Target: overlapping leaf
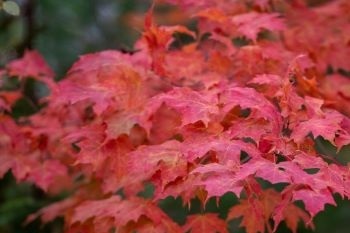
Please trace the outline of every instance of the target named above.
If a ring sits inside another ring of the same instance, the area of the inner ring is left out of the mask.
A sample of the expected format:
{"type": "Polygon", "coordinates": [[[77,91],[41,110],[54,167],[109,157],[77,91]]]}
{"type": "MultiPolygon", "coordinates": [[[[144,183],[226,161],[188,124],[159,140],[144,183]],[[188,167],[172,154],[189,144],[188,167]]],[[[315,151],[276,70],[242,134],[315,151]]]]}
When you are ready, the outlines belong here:
{"type": "Polygon", "coordinates": [[[28,51],[23,58],[10,62],[0,73],[0,177],[10,170],[18,181],[31,181],[47,192],[58,192],[66,188],[72,196],[33,215],[30,220],[41,215],[45,222],[63,215],[67,233],[84,232],[174,232],[227,232],[227,221],[242,217],[241,225],[249,233],[274,232],[282,221],[295,233],[300,220],[312,227],[312,218],[325,209],[326,204],[335,205],[333,193],[345,198],[350,198],[350,177],[348,166],[337,161],[337,157],[328,155],[327,151],[316,150],[319,136],[336,146],[337,152],[350,144],[349,95],[349,58],[348,13],[350,6],[346,0],[338,0],[324,6],[310,8],[300,2],[255,0],[251,1],[216,1],[168,0],[196,19],[196,33],[182,25],[158,26],[153,20],[156,9],[153,5],[146,15],[144,31],[132,54],[115,51],[106,51],[82,56],[72,67],[64,80],[55,85],[50,81],[54,74],[37,52],[28,51]],[[188,206],[196,197],[204,204],[212,197],[219,198],[229,192],[233,193],[241,200],[231,208],[226,220],[205,211],[188,216],[182,227],[176,224],[158,207],[159,201],[168,197],[181,198],[188,206]],[[48,105],[32,116],[12,120],[11,109],[16,101],[26,94],[21,90],[6,90],[6,81],[11,76],[18,76],[21,83],[31,77],[47,83],[52,91],[48,105]],[[192,38],[185,44],[173,33],[185,34],[192,38]],[[145,183],[154,187],[153,194],[143,195],[145,183]],[[284,188],[279,192],[265,187],[284,188]],[[296,207],[300,200],[305,208],[296,207]],[[113,196],[117,192],[122,196],[113,196]]]}

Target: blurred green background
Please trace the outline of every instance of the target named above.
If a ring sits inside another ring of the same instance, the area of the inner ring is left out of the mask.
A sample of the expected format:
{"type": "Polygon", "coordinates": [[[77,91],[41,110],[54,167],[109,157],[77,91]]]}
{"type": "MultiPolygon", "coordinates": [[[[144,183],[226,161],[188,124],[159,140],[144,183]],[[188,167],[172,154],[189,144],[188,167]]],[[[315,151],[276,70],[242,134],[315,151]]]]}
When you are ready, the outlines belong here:
{"type": "MultiPolygon", "coordinates": [[[[82,54],[108,49],[118,49],[126,51],[132,50],[132,45],[140,34],[139,26],[142,22],[142,15],[150,5],[150,1],[142,0],[17,0],[16,3],[20,6],[21,12],[19,16],[12,16],[1,10],[0,15],[0,67],[16,57],[20,57],[26,49],[37,49],[46,59],[57,74],[57,79],[61,79],[75,60],[82,54]]],[[[29,184],[17,184],[9,172],[0,182],[0,233],[57,233],[62,232],[62,219],[58,219],[52,223],[42,226],[38,220],[24,227],[23,222],[27,215],[54,201],[61,199],[63,197],[48,197],[43,192],[29,184]]],[[[350,205],[349,201],[343,201],[336,197],[339,207],[327,206],[326,211],[318,215],[315,220],[317,233],[350,233],[350,205]]],[[[169,198],[161,202],[160,206],[175,220],[180,223],[184,223],[186,214],[200,211],[199,203],[195,200],[190,211],[182,207],[181,200],[169,198]]],[[[219,208],[214,200],[210,200],[207,206],[207,211],[220,213],[223,217],[227,214],[228,208],[238,201],[232,194],[228,194],[221,198],[219,208]]],[[[336,156],[335,149],[325,142],[319,142],[319,151],[336,156]]],[[[230,232],[244,232],[239,226],[239,219],[230,223],[230,232]]],[[[349,161],[347,157],[350,153],[350,149],[346,148],[338,156],[345,163],[349,161]]],[[[283,224],[278,232],[289,232],[283,224]]],[[[19,109],[18,115],[27,114],[24,110],[19,109]]],[[[300,232],[310,232],[301,225],[300,232]]]]}
{"type": "Polygon", "coordinates": [[[12,16],[3,11],[0,12],[0,65],[2,66],[8,61],[23,54],[24,50],[28,48],[35,48],[41,52],[59,76],[63,74],[77,58],[80,54],[108,49],[117,49],[130,50],[135,40],[140,33],[137,28],[130,26],[135,18],[142,15],[148,8],[150,4],[147,0],[76,0],[72,1],[66,0],[16,0],[21,9],[20,16],[12,16]]]}

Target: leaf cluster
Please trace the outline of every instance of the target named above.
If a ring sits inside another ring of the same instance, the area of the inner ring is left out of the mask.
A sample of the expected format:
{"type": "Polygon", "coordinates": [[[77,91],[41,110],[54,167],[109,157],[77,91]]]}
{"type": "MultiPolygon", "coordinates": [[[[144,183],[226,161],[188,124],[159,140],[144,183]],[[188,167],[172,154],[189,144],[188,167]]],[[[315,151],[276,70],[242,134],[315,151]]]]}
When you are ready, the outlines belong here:
{"type": "Polygon", "coordinates": [[[63,216],[66,233],[81,232],[228,232],[227,226],[231,220],[241,218],[241,225],[249,233],[275,232],[282,220],[292,232],[296,232],[300,221],[313,229],[312,219],[328,205],[335,205],[334,194],[346,199],[350,197],[350,176],[348,164],[322,148],[324,139],[338,152],[350,144],[350,81],[347,75],[349,70],[350,39],[348,35],[350,3],[345,0],[337,0],[323,6],[309,7],[303,1],[255,0],[230,1],[218,0],[197,1],[187,0],[180,1],[166,0],[171,4],[175,4],[197,25],[194,31],[183,25],[158,25],[154,20],[154,4],[145,16],[144,29],[132,52],[110,50],[84,55],[72,66],[62,81],[54,82],[54,73],[37,51],[27,51],[23,58],[12,61],[0,71],[0,177],[10,170],[17,180],[31,182],[49,194],[57,194],[64,190],[69,193],[67,198],[44,208],[28,217],[27,223],[39,217],[45,223],[63,216]],[[182,204],[190,207],[194,199],[200,200],[202,212],[189,214],[183,223],[176,222],[158,205],[168,197],[181,198],[182,204]],[[227,217],[207,212],[204,207],[210,198],[218,199],[231,192],[240,200],[237,204],[229,207],[227,217]],[[24,98],[38,108],[27,116],[15,117],[14,106],[24,98]],[[48,93],[28,98],[25,91],[28,80],[46,86],[48,93]],[[153,187],[152,193],[145,192],[145,187],[153,187]]]}

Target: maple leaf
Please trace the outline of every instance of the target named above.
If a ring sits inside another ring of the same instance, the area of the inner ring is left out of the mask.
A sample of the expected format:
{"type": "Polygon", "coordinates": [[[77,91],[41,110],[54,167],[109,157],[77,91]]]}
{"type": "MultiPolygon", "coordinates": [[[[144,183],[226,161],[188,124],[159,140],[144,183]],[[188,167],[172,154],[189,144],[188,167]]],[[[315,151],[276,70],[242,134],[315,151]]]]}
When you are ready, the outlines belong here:
{"type": "Polygon", "coordinates": [[[290,161],[285,161],[287,162],[282,162],[278,164],[280,168],[284,170],[291,178],[294,184],[302,184],[311,187],[316,190],[321,190],[327,188],[327,184],[326,181],[317,179],[318,178],[314,176],[310,174],[309,174],[300,167],[296,162],[290,161]]]}
{"type": "Polygon", "coordinates": [[[107,233],[113,226],[119,229],[123,232],[128,223],[133,222],[135,223],[132,229],[137,231],[137,223],[142,216],[146,217],[155,227],[159,226],[165,232],[180,232],[180,227],[173,222],[156,206],[150,202],[139,198],[134,198],[123,200],[118,196],[112,196],[108,198],[100,200],[83,202],[83,203],[76,207],[74,212],[70,219],[70,227],[75,223],[83,223],[92,218],[95,227],[95,232],[107,233]]]}
{"type": "Polygon", "coordinates": [[[257,200],[255,199],[251,199],[253,200],[241,200],[239,204],[232,207],[229,211],[227,218],[228,221],[243,216],[240,226],[245,228],[246,232],[249,233],[256,233],[258,232],[263,233],[265,230],[265,218],[262,211],[261,207],[261,203],[257,200]]]}
{"type": "Polygon", "coordinates": [[[154,50],[167,48],[168,44],[171,42],[172,38],[172,34],[175,32],[179,32],[187,34],[192,36],[195,37],[195,33],[191,31],[185,27],[180,25],[173,26],[161,27],[156,26],[153,20],[153,15],[154,3],[146,14],[145,19],[145,32],[143,33],[143,37],[145,38],[150,49],[150,50],[154,50]]]}
{"type": "Polygon", "coordinates": [[[183,177],[179,178],[174,181],[170,182],[164,189],[156,188],[154,191],[154,195],[153,200],[156,201],[160,200],[165,199],[170,196],[171,196],[175,198],[181,197],[183,201],[183,203],[188,205],[189,207],[191,204],[191,200],[196,196],[197,196],[199,188],[193,184],[197,184],[199,180],[199,176],[194,176],[188,175],[187,177],[183,177]]]}
{"type": "MultiPolygon", "coordinates": [[[[96,124],[94,125],[90,125],[68,135],[65,139],[67,142],[72,143],[79,147],[79,152],[75,154],[75,161],[74,165],[78,167],[78,165],[89,168],[98,178],[102,179],[102,187],[104,192],[107,193],[120,189],[124,183],[122,182],[128,173],[128,166],[129,160],[128,153],[134,148],[129,138],[126,135],[115,138],[107,138],[106,131],[105,133],[106,128],[105,124],[96,124]]],[[[138,191],[139,187],[130,185],[131,190],[136,189],[138,191]]]]}
{"type": "Polygon", "coordinates": [[[334,74],[332,75],[328,75],[325,79],[320,82],[321,87],[320,89],[328,106],[336,108],[339,111],[348,115],[349,116],[350,115],[350,111],[349,109],[350,103],[349,99],[350,95],[350,85],[348,79],[344,76],[338,74],[334,74]]]}
{"type": "Polygon", "coordinates": [[[23,58],[11,62],[0,70],[0,114],[0,177],[10,170],[18,181],[30,181],[49,193],[59,192],[63,187],[69,187],[70,197],[30,216],[29,220],[40,216],[45,223],[60,215],[65,218],[66,233],[84,232],[88,233],[117,231],[122,233],[141,232],[227,232],[227,221],[242,217],[241,225],[250,233],[274,232],[282,220],[295,233],[300,220],[312,227],[312,218],[324,209],[326,204],[336,205],[332,195],[336,193],[345,199],[350,197],[350,176],[348,167],[325,155],[317,155],[314,139],[321,136],[336,146],[338,151],[350,142],[349,102],[348,58],[350,37],[346,33],[349,28],[347,15],[350,5],[346,0],[338,0],[331,3],[310,8],[301,1],[278,1],[258,0],[237,1],[217,0],[165,0],[181,7],[181,11],[197,18],[196,29],[192,31],[182,25],[162,26],[153,22],[154,3],[145,18],[144,32],[131,53],[107,51],[82,56],[68,72],[66,78],[57,85],[53,83],[53,73],[36,51],[27,51],[23,58]],[[182,228],[172,221],[158,206],[161,200],[171,196],[175,198],[181,197],[183,203],[190,205],[193,198],[198,198],[204,205],[210,197],[219,198],[231,191],[241,200],[230,209],[227,220],[220,219],[216,214],[205,212],[188,216],[182,228]],[[7,91],[7,76],[18,76],[20,80],[31,77],[47,84],[52,91],[48,104],[32,116],[12,119],[11,108],[22,95],[22,90],[7,91]],[[154,188],[154,193],[149,199],[137,197],[149,182],[154,188]],[[280,183],[288,184],[283,190],[263,189],[259,179],[267,180],[273,188],[278,188],[280,183]],[[173,33],[185,34],[195,40],[187,41],[177,40],[173,33]],[[303,203],[305,211],[297,206],[299,201],[303,203]],[[123,197],[112,195],[122,191],[123,197]],[[78,174],[84,180],[75,180],[78,174]],[[272,218],[274,222],[274,229],[270,226],[272,218]],[[273,13],[276,9],[284,14],[273,13]]]}
{"type": "Polygon", "coordinates": [[[149,141],[154,144],[162,143],[174,137],[178,132],[182,122],[181,121],[181,116],[175,109],[171,108],[164,104],[162,104],[154,113],[152,117],[152,126],[150,130],[149,141]]]}
{"type": "Polygon", "coordinates": [[[290,11],[289,13],[290,21],[293,21],[293,25],[291,25],[283,31],[286,37],[287,46],[298,51],[310,51],[308,52],[317,56],[313,59],[317,61],[316,65],[320,70],[325,71],[328,65],[335,67],[342,67],[348,70],[348,64],[346,64],[344,58],[348,56],[349,47],[343,45],[347,41],[348,36],[337,30],[333,30],[334,27],[348,28],[349,26],[345,17],[335,17],[335,15],[339,16],[344,14],[344,10],[346,6],[343,1],[335,1],[319,7],[311,8],[303,7],[303,9],[298,11],[290,11]],[[297,37],[290,35],[297,32],[298,33],[297,37]],[[320,33],[325,36],[320,37],[320,33]],[[316,27],[319,30],[315,30],[316,27]]]}
{"type": "Polygon", "coordinates": [[[312,223],[311,225],[310,222],[311,220],[309,216],[305,211],[295,205],[291,205],[293,204],[287,206],[283,213],[284,215],[284,221],[285,221],[287,226],[293,233],[297,233],[297,229],[299,221],[301,220],[305,223],[309,224],[312,229],[313,227],[312,223]]]}
{"type": "Polygon", "coordinates": [[[126,225],[130,221],[137,221],[139,217],[143,214],[142,212],[143,206],[135,203],[131,201],[126,201],[121,204],[122,200],[119,196],[111,196],[111,197],[103,200],[87,201],[79,205],[75,210],[71,220],[71,224],[78,222],[83,222],[91,218],[96,217],[97,219],[101,219],[105,217],[110,217],[108,216],[114,217],[117,225],[120,226],[126,225]]]}
{"type": "Polygon", "coordinates": [[[167,72],[164,66],[165,58],[166,51],[168,47],[173,40],[172,35],[176,32],[184,33],[189,35],[195,37],[195,34],[185,27],[180,25],[163,27],[156,26],[153,20],[153,12],[154,4],[147,13],[145,19],[145,30],[142,38],[148,49],[152,58],[152,67],[155,72],[159,75],[165,77],[167,76],[167,72]]]}
{"type": "Polygon", "coordinates": [[[207,152],[212,151],[216,152],[216,157],[221,163],[225,163],[231,160],[236,164],[240,164],[240,156],[242,151],[246,152],[251,157],[260,157],[260,153],[255,146],[250,143],[245,142],[240,140],[229,140],[228,138],[208,136],[196,137],[183,141],[182,152],[188,161],[193,161],[198,158],[201,158],[206,155],[207,152]]]}
{"type": "MultiPolygon", "coordinates": [[[[97,124],[95,125],[90,125],[68,135],[65,139],[68,142],[72,143],[76,143],[79,148],[81,149],[78,154],[75,164],[88,164],[92,165],[93,171],[97,171],[102,165],[104,161],[108,156],[108,154],[105,154],[107,148],[103,147],[103,144],[105,140],[105,136],[104,129],[105,131],[105,126],[97,124]]],[[[113,153],[112,150],[108,152],[113,153]]]]}
{"type": "Polygon", "coordinates": [[[269,74],[262,74],[260,75],[256,75],[253,79],[249,81],[249,83],[254,84],[262,85],[266,85],[277,86],[278,87],[282,85],[283,81],[283,80],[279,75],[269,74]]]}
{"type": "Polygon", "coordinates": [[[56,104],[69,103],[74,104],[81,101],[87,100],[94,104],[93,108],[97,114],[100,114],[112,105],[116,105],[117,110],[126,110],[139,108],[146,98],[147,94],[144,89],[143,78],[140,74],[144,71],[139,66],[133,65],[133,61],[126,55],[116,51],[105,51],[99,53],[91,54],[80,57],[80,60],[75,63],[69,71],[66,79],[59,83],[58,88],[54,90],[54,96],[52,97],[56,104]]]}
{"type": "Polygon", "coordinates": [[[130,183],[136,182],[140,182],[148,180],[152,177],[160,182],[160,186],[159,188],[163,189],[169,182],[174,181],[177,177],[181,177],[187,175],[187,161],[184,159],[180,150],[180,142],[172,140],[159,145],[147,146],[141,146],[136,150],[128,154],[129,159],[128,167],[129,175],[128,179],[130,183]],[[160,174],[156,175],[159,170],[160,174]]]}
{"type": "Polygon", "coordinates": [[[27,49],[24,54],[23,58],[18,59],[11,62],[6,66],[7,71],[10,76],[16,76],[24,78],[25,77],[29,77],[41,79],[42,78],[53,78],[54,74],[52,70],[48,65],[42,56],[37,51],[33,50],[32,51],[28,50],[27,49]]]}
{"type": "Polygon", "coordinates": [[[56,183],[57,182],[57,178],[62,177],[64,177],[68,175],[68,171],[66,166],[61,163],[57,160],[47,160],[40,166],[32,169],[27,179],[31,181],[37,185],[45,191],[48,191],[49,187],[56,183]]]}
{"type": "Polygon", "coordinates": [[[181,47],[181,50],[176,50],[167,52],[164,62],[164,67],[167,73],[167,77],[177,86],[189,86],[193,87],[200,86],[200,84],[205,85],[205,86],[210,85],[210,81],[215,81],[210,79],[210,77],[206,78],[203,74],[205,71],[204,67],[205,67],[206,62],[201,53],[196,50],[196,45],[189,44],[191,45],[181,47]]]}
{"type": "Polygon", "coordinates": [[[319,181],[317,183],[323,183],[329,187],[334,193],[339,193],[343,197],[348,195],[345,186],[345,178],[347,173],[346,168],[339,166],[335,164],[329,164],[324,161],[320,157],[305,155],[307,154],[300,154],[295,156],[293,161],[300,165],[304,169],[310,169],[315,168],[319,171],[314,175],[314,179],[319,181]]]}
{"type": "Polygon", "coordinates": [[[108,138],[117,138],[119,135],[124,134],[129,134],[131,130],[137,122],[137,115],[136,113],[128,112],[118,112],[106,118],[105,121],[107,125],[106,132],[108,138]]]}
{"type": "Polygon", "coordinates": [[[279,135],[282,125],[281,117],[276,108],[261,94],[251,88],[245,88],[234,86],[230,86],[225,89],[221,92],[219,103],[223,104],[222,113],[228,113],[234,106],[239,106],[243,109],[247,109],[257,110],[252,112],[250,117],[255,118],[262,118],[267,120],[271,123],[272,129],[272,133],[279,135]]]}
{"type": "Polygon", "coordinates": [[[202,17],[208,19],[212,21],[215,21],[219,23],[224,23],[227,19],[228,21],[228,17],[225,13],[225,12],[220,9],[216,8],[207,8],[202,10],[197,13],[196,12],[196,17],[202,17]]]}
{"type": "Polygon", "coordinates": [[[309,212],[312,218],[318,213],[323,210],[324,210],[324,206],[327,204],[335,205],[336,207],[336,204],[332,196],[332,195],[328,189],[324,189],[319,191],[317,191],[306,189],[300,189],[302,190],[297,190],[293,192],[293,200],[300,200],[304,202],[306,210],[309,212]]]}
{"type": "Polygon", "coordinates": [[[57,159],[53,158],[47,150],[46,145],[45,136],[38,136],[33,133],[30,128],[28,129],[18,126],[11,118],[4,116],[0,116],[1,121],[0,126],[0,130],[1,134],[0,139],[0,150],[1,154],[0,158],[2,162],[0,169],[0,175],[2,176],[9,170],[11,170],[15,178],[19,181],[28,181],[32,182],[46,192],[51,191],[56,187],[64,186],[60,180],[67,180],[68,170],[66,166],[57,159]],[[38,159],[43,153],[48,157],[44,160],[38,159]]]}
{"type": "Polygon", "coordinates": [[[321,117],[325,115],[326,114],[322,111],[322,107],[324,103],[325,102],[321,99],[315,98],[307,96],[305,98],[305,106],[308,112],[309,117],[311,118],[316,116],[321,116],[321,117]]]}
{"type": "Polygon", "coordinates": [[[232,192],[239,197],[241,192],[244,186],[238,182],[235,178],[235,169],[228,166],[215,163],[210,163],[210,164],[198,167],[192,171],[193,174],[200,173],[200,180],[195,182],[194,181],[194,185],[200,186],[204,186],[204,188],[207,192],[206,201],[211,197],[219,197],[223,195],[228,192],[232,192]]]}
{"type": "Polygon", "coordinates": [[[255,142],[259,142],[263,135],[269,134],[271,129],[270,124],[271,123],[266,120],[262,119],[256,119],[250,118],[252,119],[242,119],[234,120],[231,125],[225,133],[226,134],[231,138],[234,139],[240,139],[245,140],[243,139],[249,138],[253,139],[255,142]]]}
{"type": "Polygon", "coordinates": [[[265,29],[272,31],[280,31],[284,29],[285,27],[284,21],[280,16],[279,14],[275,13],[265,13],[249,12],[251,13],[247,13],[238,15],[232,17],[232,22],[238,26],[238,31],[249,39],[255,41],[257,38],[258,33],[265,29]]]}
{"type": "Polygon", "coordinates": [[[299,123],[298,125],[294,127],[291,137],[296,143],[301,143],[309,133],[312,133],[313,137],[316,138],[319,136],[321,136],[325,139],[334,144],[334,141],[336,133],[341,130],[340,124],[343,118],[342,115],[335,112],[326,114],[323,118],[315,117],[299,123]]]}
{"type": "Polygon", "coordinates": [[[9,157],[5,154],[0,156],[1,161],[2,163],[0,167],[0,177],[2,177],[10,168],[14,176],[18,181],[29,181],[33,183],[46,192],[47,192],[54,186],[60,186],[59,182],[60,178],[67,178],[67,167],[61,163],[57,160],[46,160],[42,163],[34,159],[32,155],[31,157],[19,156],[20,155],[9,157]]]}
{"type": "MultiPolygon", "coordinates": [[[[130,141],[127,137],[120,137],[119,139],[113,140],[108,141],[102,148],[100,153],[104,153],[109,158],[105,158],[103,165],[97,173],[98,177],[101,177],[103,183],[102,186],[104,192],[106,193],[113,192],[119,189],[124,185],[124,180],[129,176],[128,164],[130,159],[128,153],[134,148],[130,141]]],[[[127,196],[130,193],[137,193],[142,187],[138,184],[131,185],[131,183],[124,191],[127,196]]]]}
{"type": "Polygon", "coordinates": [[[216,93],[203,95],[201,92],[194,91],[188,88],[175,88],[172,90],[164,94],[160,94],[155,96],[150,99],[148,103],[145,107],[144,111],[141,116],[140,123],[145,129],[149,132],[151,126],[149,120],[152,115],[163,103],[180,113],[182,117],[182,126],[200,121],[207,125],[213,116],[219,112],[217,98],[216,93]]]}
{"type": "Polygon", "coordinates": [[[289,189],[287,192],[283,191],[282,195],[282,199],[278,197],[278,202],[275,207],[273,211],[274,229],[273,231],[275,232],[278,226],[283,219],[286,223],[287,227],[294,233],[296,233],[299,221],[301,220],[313,229],[314,227],[312,223],[312,220],[308,214],[302,209],[297,206],[293,203],[291,203],[291,194],[289,189]]]}
{"type": "Polygon", "coordinates": [[[45,207],[41,209],[36,213],[32,214],[28,216],[25,222],[29,223],[33,221],[40,216],[41,220],[43,223],[47,223],[54,220],[56,218],[60,216],[64,216],[66,212],[67,212],[73,207],[79,203],[79,199],[74,197],[71,197],[57,202],[45,207]]]}
{"type": "Polygon", "coordinates": [[[265,226],[272,231],[270,226],[268,220],[273,212],[275,207],[278,203],[280,199],[279,193],[272,189],[266,190],[261,190],[262,192],[258,194],[257,193],[247,199],[240,200],[239,204],[235,205],[230,209],[227,217],[227,221],[229,221],[236,218],[243,217],[240,226],[246,228],[246,232],[253,233],[261,232],[261,233],[265,232],[265,226]]]}
{"type": "Polygon", "coordinates": [[[188,216],[185,224],[183,227],[183,232],[199,233],[203,232],[222,233],[227,233],[227,225],[225,221],[217,216],[217,214],[212,213],[208,213],[206,214],[202,214],[192,215],[188,216]]]}
{"type": "Polygon", "coordinates": [[[261,158],[259,159],[253,159],[247,162],[241,166],[235,177],[235,180],[239,181],[243,180],[249,176],[255,174],[256,177],[259,177],[268,181],[272,183],[272,184],[281,183],[289,183],[291,182],[291,178],[289,174],[284,171],[283,168],[271,161],[261,158]]]}

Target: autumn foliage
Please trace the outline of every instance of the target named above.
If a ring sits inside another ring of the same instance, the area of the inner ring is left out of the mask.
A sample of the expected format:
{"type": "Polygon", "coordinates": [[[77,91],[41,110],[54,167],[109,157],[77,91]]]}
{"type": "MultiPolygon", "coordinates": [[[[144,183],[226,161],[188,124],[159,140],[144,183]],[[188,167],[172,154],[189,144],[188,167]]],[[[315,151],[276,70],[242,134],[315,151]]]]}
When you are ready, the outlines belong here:
{"type": "Polygon", "coordinates": [[[152,19],[157,4],[146,13],[143,31],[132,52],[122,52],[110,50],[81,56],[70,69],[63,80],[55,82],[53,72],[37,51],[27,51],[23,58],[11,62],[1,70],[0,115],[0,178],[10,170],[18,181],[29,181],[51,195],[66,191],[69,195],[64,200],[50,205],[28,217],[27,223],[38,217],[45,223],[63,216],[66,233],[85,232],[107,233],[114,229],[118,232],[228,232],[227,223],[233,219],[241,218],[241,225],[249,233],[274,232],[282,221],[295,233],[299,221],[312,228],[312,220],[327,204],[336,205],[333,195],[350,198],[350,171],[348,165],[316,149],[315,143],[321,137],[339,150],[350,144],[350,35],[350,1],[336,0],[324,5],[309,6],[301,0],[240,0],[236,1],[214,0],[167,0],[167,4],[173,4],[188,16],[189,27],[182,25],[159,25],[152,19]],[[18,118],[13,117],[12,110],[16,102],[26,97],[23,86],[30,79],[45,85],[51,94],[38,99],[36,113],[18,118]],[[187,209],[195,198],[203,204],[203,212],[187,216],[185,224],[176,222],[158,206],[158,202],[170,196],[181,199],[187,209]],[[212,198],[219,198],[230,192],[239,198],[239,203],[231,207],[225,219],[205,211],[205,203],[212,198]],[[140,195],[149,185],[155,189],[151,196],[140,195]],[[16,88],[7,88],[15,80],[18,84],[16,88]]]}

